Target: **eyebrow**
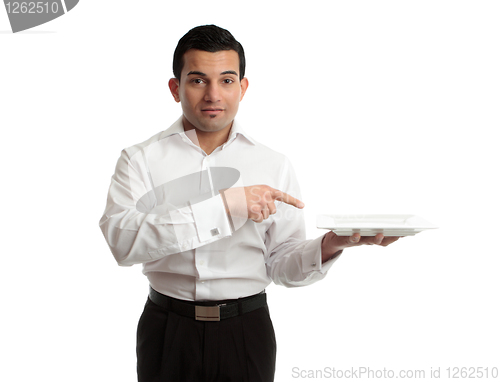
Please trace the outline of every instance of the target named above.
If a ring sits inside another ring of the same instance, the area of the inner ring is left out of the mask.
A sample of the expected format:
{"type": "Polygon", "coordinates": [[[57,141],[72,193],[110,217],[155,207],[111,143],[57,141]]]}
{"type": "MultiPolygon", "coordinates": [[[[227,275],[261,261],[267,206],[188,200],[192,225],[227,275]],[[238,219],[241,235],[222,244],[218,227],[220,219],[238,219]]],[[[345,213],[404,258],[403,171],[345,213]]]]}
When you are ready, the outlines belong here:
{"type": "MultiPolygon", "coordinates": [[[[191,71],[187,73],[187,76],[192,75],[204,76],[205,78],[207,75],[208,74],[198,71],[191,71]]],[[[236,72],[232,70],[228,70],[221,73],[219,74],[222,75],[231,74],[236,76],[238,75],[237,72],[236,72]]]]}

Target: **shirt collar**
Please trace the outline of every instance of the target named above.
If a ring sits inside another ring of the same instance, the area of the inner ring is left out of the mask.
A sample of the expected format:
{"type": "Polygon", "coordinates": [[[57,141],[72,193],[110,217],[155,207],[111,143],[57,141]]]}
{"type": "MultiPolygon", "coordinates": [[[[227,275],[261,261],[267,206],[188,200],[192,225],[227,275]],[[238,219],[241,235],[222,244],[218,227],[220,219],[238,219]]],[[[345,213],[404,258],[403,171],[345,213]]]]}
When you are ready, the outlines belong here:
{"type": "MultiPolygon", "coordinates": [[[[251,144],[256,145],[256,143],[243,129],[240,123],[236,120],[234,120],[231,129],[227,142],[228,143],[237,137],[238,133],[239,134],[249,141],[251,144]]],[[[181,116],[177,121],[173,123],[170,127],[161,134],[161,140],[175,134],[185,134],[181,116]]]]}

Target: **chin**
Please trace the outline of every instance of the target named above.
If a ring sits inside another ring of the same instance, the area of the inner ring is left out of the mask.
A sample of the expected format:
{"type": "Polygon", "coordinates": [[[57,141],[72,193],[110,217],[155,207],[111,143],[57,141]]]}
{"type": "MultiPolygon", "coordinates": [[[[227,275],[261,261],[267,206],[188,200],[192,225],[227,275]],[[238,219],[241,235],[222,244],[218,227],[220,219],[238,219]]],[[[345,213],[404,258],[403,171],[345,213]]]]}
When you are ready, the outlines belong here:
{"type": "Polygon", "coordinates": [[[214,121],[210,121],[210,120],[200,125],[200,130],[208,132],[213,132],[222,130],[230,124],[230,122],[214,121]]]}

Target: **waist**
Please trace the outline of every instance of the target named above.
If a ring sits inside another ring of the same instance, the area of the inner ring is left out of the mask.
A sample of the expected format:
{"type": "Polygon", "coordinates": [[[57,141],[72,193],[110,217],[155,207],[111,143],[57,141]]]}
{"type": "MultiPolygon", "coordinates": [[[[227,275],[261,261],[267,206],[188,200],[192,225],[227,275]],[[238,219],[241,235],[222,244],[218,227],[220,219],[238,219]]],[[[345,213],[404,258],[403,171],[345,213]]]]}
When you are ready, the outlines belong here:
{"type": "Polygon", "coordinates": [[[211,301],[189,301],[177,299],[160,293],[150,287],[149,298],[152,302],[171,312],[200,321],[218,321],[247,313],[262,307],[267,306],[267,302],[266,295],[264,291],[254,295],[242,298],[225,300],[211,301]]]}
{"type": "Polygon", "coordinates": [[[269,285],[271,281],[265,271],[260,273],[260,269],[253,269],[249,267],[253,275],[248,275],[240,273],[235,275],[228,272],[220,272],[209,280],[201,280],[194,276],[165,272],[148,272],[145,274],[151,287],[162,294],[184,301],[192,301],[237,299],[242,296],[248,296],[256,294],[266,289],[269,285]]]}

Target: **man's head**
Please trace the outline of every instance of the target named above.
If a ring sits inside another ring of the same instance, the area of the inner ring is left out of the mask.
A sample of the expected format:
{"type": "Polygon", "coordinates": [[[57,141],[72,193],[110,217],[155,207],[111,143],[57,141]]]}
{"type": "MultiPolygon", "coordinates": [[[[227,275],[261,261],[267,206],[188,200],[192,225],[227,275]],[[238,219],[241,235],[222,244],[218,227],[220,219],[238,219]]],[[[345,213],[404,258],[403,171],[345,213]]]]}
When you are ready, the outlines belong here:
{"type": "Polygon", "coordinates": [[[245,64],[246,66],[244,51],[242,46],[233,36],[229,31],[214,25],[206,25],[193,28],[180,39],[174,53],[173,62],[173,71],[175,78],[180,79],[181,74],[184,64],[184,55],[188,50],[193,49],[214,53],[225,50],[233,50],[238,53],[239,61],[239,80],[243,79],[245,72],[245,64]]]}
{"type": "Polygon", "coordinates": [[[242,47],[228,31],[212,25],[195,28],[188,32],[179,42],[174,55],[174,72],[175,78],[170,79],[169,86],[172,94],[176,102],[180,102],[183,110],[183,122],[185,130],[197,129],[199,133],[211,133],[215,132],[228,133],[239,107],[239,103],[242,99],[248,86],[248,81],[244,76],[245,61],[242,47]]]}

